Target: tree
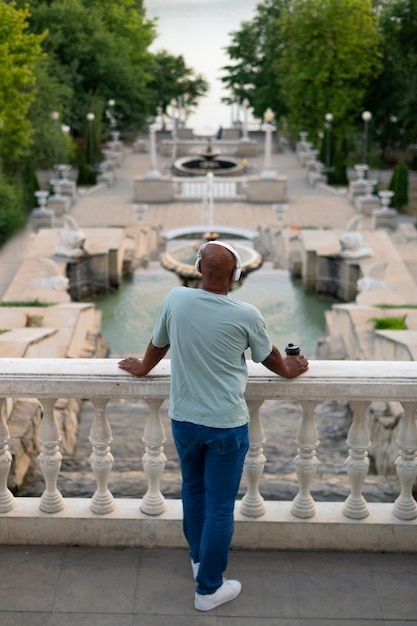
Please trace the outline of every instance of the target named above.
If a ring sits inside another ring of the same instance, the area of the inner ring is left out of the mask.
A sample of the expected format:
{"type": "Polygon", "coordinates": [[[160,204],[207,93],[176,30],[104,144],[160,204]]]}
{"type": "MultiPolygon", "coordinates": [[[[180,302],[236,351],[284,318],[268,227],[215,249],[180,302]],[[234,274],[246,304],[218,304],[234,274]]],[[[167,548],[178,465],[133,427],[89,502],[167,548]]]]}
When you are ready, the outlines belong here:
{"type": "Polygon", "coordinates": [[[32,135],[32,126],[28,116],[29,107],[34,100],[36,93],[36,78],[35,69],[42,56],[41,45],[44,35],[35,35],[27,33],[28,21],[28,10],[16,8],[15,3],[6,4],[0,2],[0,143],[0,157],[1,163],[6,172],[13,174],[20,161],[28,152],[32,135]]]}
{"type": "Polygon", "coordinates": [[[187,66],[182,55],[178,56],[174,56],[165,50],[161,50],[153,55],[150,62],[149,70],[152,77],[148,86],[152,93],[153,109],[163,115],[167,113],[168,106],[174,99],[178,105],[185,107],[188,113],[197,103],[199,98],[205,94],[209,89],[209,85],[200,74],[195,74],[192,68],[187,66]]]}
{"type": "Polygon", "coordinates": [[[280,28],[280,17],[288,8],[291,0],[268,0],[257,5],[255,17],[252,21],[242,21],[240,30],[231,33],[232,42],[226,49],[232,63],[222,68],[224,75],[221,80],[230,91],[230,96],[224,100],[229,103],[233,103],[237,99],[241,100],[247,99],[253,108],[254,116],[262,120],[266,108],[272,108],[276,121],[285,114],[286,108],[275,66],[281,54],[283,46],[280,28]]]}
{"type": "Polygon", "coordinates": [[[86,114],[90,111],[94,100],[100,99],[102,112],[109,99],[116,99],[115,111],[120,129],[139,128],[145,124],[150,112],[151,94],[147,86],[150,79],[148,68],[151,56],[147,50],[155,35],[153,22],[145,20],[143,3],[124,0],[56,0],[49,2],[32,0],[29,4],[31,12],[30,26],[34,33],[48,32],[43,46],[50,60],[49,75],[68,90],[70,97],[66,120],[75,134],[82,134],[86,114]]]}
{"type": "Polygon", "coordinates": [[[300,130],[308,130],[312,139],[323,129],[325,113],[333,113],[333,128],[343,135],[353,126],[358,115],[363,109],[362,103],[368,83],[380,72],[379,37],[376,26],[376,18],[369,0],[292,0],[291,9],[280,17],[284,49],[275,67],[287,106],[289,127],[295,133],[300,130]]]}
{"type": "Polygon", "coordinates": [[[417,0],[397,0],[380,4],[379,29],[381,34],[382,64],[382,71],[380,75],[372,80],[367,91],[365,102],[365,108],[373,112],[373,124],[378,140],[383,152],[388,148],[395,149],[404,148],[408,149],[417,143],[417,56],[416,52],[417,30],[417,0]]]}
{"type": "Polygon", "coordinates": [[[395,167],[393,173],[389,186],[390,190],[395,192],[390,205],[400,210],[401,210],[408,205],[409,199],[408,192],[409,180],[408,169],[404,161],[400,161],[395,167]]]}

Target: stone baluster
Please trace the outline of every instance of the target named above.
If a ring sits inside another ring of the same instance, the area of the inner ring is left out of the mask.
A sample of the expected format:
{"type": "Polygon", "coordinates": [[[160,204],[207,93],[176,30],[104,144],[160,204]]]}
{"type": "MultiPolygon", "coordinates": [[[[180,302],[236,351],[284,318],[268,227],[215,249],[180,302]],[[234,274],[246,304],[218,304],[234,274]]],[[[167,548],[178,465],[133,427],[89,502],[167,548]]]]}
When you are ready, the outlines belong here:
{"type": "Polygon", "coordinates": [[[295,497],[291,509],[291,513],[297,517],[304,519],[315,516],[316,509],[313,498],[310,493],[311,486],[317,467],[317,462],[316,451],[319,444],[316,425],[314,418],[314,411],[317,403],[313,401],[300,402],[303,410],[301,421],[298,427],[296,439],[298,453],[294,460],[296,473],[298,477],[299,491],[295,497]]]}
{"type": "Polygon", "coordinates": [[[240,512],[244,515],[251,517],[259,517],[265,513],[265,507],[264,500],[259,491],[259,485],[264,469],[266,459],[263,453],[263,444],[265,441],[265,435],[259,414],[259,410],[263,403],[263,400],[256,399],[252,400],[248,399],[247,403],[250,414],[249,431],[249,449],[246,456],[244,469],[247,483],[247,491],[241,502],[240,512]]]}
{"type": "Polygon", "coordinates": [[[114,459],[110,451],[110,445],[112,441],[112,433],[110,425],[105,414],[105,409],[109,399],[101,398],[92,399],[95,410],[95,414],[90,433],[89,440],[92,445],[92,452],[90,456],[90,462],[96,481],[96,490],[93,496],[90,509],[93,513],[100,514],[107,514],[114,510],[114,499],[108,488],[108,483],[114,459]]]}
{"type": "Polygon", "coordinates": [[[144,398],[150,411],[144,431],[143,440],[145,444],[145,452],[142,458],[143,462],[144,470],[148,480],[148,489],[144,497],[140,508],[143,513],[150,515],[160,515],[166,510],[165,501],[160,490],[160,481],[165,467],[166,457],[163,451],[166,438],[165,431],[160,414],[160,408],[164,399],[156,399],[144,398]]]}
{"type": "Polygon", "coordinates": [[[368,451],[370,446],[370,439],[369,430],[366,423],[366,410],[369,403],[366,401],[353,401],[349,403],[354,413],[353,421],[348,433],[347,441],[349,448],[349,455],[346,461],[351,488],[351,492],[345,502],[343,513],[348,517],[354,519],[361,519],[369,515],[368,507],[365,499],[362,494],[362,485],[368,473],[369,465],[368,451]]]}
{"type": "Polygon", "coordinates": [[[62,440],[59,426],[54,413],[54,407],[57,399],[46,398],[42,400],[43,414],[39,431],[39,439],[41,446],[41,453],[39,456],[39,463],[45,482],[45,490],[40,499],[40,510],[47,513],[55,513],[61,511],[64,507],[64,500],[57,488],[57,481],[61,467],[62,455],[58,449],[62,440]]]}
{"type": "Polygon", "coordinates": [[[399,455],[396,461],[397,472],[400,482],[401,488],[401,492],[394,505],[393,512],[396,517],[405,520],[413,519],[417,517],[417,505],[415,500],[412,495],[413,487],[417,474],[417,462],[416,458],[417,444],[416,412],[417,408],[417,402],[412,402],[408,403],[403,403],[404,409],[404,416],[401,423],[397,440],[399,448],[399,455]]]}
{"type": "Polygon", "coordinates": [[[6,403],[5,399],[0,399],[0,515],[13,509],[14,505],[14,498],[7,486],[7,481],[10,470],[12,460],[12,456],[8,447],[8,443],[10,438],[4,409],[6,403]]]}
{"type": "Polygon", "coordinates": [[[317,464],[316,450],[319,442],[317,430],[314,418],[314,411],[317,403],[313,401],[303,401],[301,403],[303,410],[302,418],[298,428],[296,439],[298,453],[295,459],[295,466],[299,484],[299,492],[294,499],[290,513],[299,518],[308,518],[315,515],[315,504],[310,492],[311,485],[316,472],[317,464]]]}

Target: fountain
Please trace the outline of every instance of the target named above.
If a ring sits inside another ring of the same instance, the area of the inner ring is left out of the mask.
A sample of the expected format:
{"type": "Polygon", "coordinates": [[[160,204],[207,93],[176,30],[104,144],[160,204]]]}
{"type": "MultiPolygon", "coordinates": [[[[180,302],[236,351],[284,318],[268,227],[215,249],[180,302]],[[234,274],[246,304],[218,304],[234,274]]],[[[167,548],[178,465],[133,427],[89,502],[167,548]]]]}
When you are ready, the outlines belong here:
{"type": "MultiPolygon", "coordinates": [[[[190,242],[173,250],[164,252],[161,257],[161,264],[163,268],[176,274],[184,286],[198,288],[201,284],[201,274],[196,270],[195,265],[198,250],[202,244],[219,238],[219,233],[207,232],[204,236],[203,240],[194,243],[190,242]]],[[[232,244],[236,249],[242,260],[240,280],[232,284],[232,289],[240,285],[248,274],[260,268],[263,262],[262,256],[253,248],[240,242],[233,241],[232,244]]]]}
{"type": "Polygon", "coordinates": [[[213,149],[211,138],[208,138],[206,149],[198,152],[194,155],[191,155],[177,159],[174,163],[173,170],[176,175],[183,176],[202,176],[212,171],[217,176],[235,176],[242,175],[245,169],[245,165],[234,158],[222,155],[220,150],[213,149]]]}

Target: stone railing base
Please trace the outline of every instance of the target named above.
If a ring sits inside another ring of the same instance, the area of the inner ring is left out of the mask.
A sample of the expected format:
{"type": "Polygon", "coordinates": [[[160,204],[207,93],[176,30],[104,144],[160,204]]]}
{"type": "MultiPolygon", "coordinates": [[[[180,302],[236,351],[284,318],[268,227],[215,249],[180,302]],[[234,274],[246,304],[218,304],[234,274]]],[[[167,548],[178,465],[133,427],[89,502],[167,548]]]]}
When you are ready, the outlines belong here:
{"type": "MultiPolygon", "coordinates": [[[[90,509],[91,499],[65,499],[65,509],[58,513],[50,514],[39,512],[39,498],[18,498],[14,510],[0,516],[0,544],[15,545],[77,545],[109,547],[120,546],[134,547],[187,548],[182,531],[182,504],[180,500],[166,500],[166,512],[156,517],[143,514],[140,510],[142,499],[116,499],[113,513],[102,516],[92,513],[90,509]]],[[[308,520],[297,519],[291,513],[292,502],[265,502],[265,514],[257,518],[250,518],[240,514],[240,502],[236,503],[235,530],[232,547],[236,549],[251,550],[349,551],[384,552],[417,552],[417,520],[404,522],[392,516],[392,504],[369,503],[369,516],[361,520],[351,520],[342,514],[344,503],[316,503],[316,514],[308,520]]]]}

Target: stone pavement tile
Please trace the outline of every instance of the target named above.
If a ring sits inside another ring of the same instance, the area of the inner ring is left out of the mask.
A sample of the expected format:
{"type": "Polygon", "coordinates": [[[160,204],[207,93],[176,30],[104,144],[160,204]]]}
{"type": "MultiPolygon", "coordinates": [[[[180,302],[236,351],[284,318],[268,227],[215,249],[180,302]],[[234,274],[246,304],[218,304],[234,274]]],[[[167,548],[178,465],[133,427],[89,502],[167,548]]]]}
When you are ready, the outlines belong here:
{"type": "Polygon", "coordinates": [[[64,551],[59,547],[39,547],[33,548],[29,546],[12,546],[0,545],[0,609],[10,611],[51,611],[56,590],[62,569],[64,551]]]}
{"type": "Polygon", "coordinates": [[[56,623],[52,622],[50,613],[46,612],[40,612],[20,611],[16,612],[2,611],[0,609],[0,622],[1,626],[49,626],[56,623]]]}
{"type": "Polygon", "coordinates": [[[62,573],[54,595],[53,612],[84,613],[111,613],[130,614],[133,609],[138,569],[140,562],[140,549],[119,550],[108,548],[95,548],[71,547],[66,550],[62,573]]]}
{"type": "MultiPolygon", "coordinates": [[[[257,617],[253,616],[249,617],[239,616],[241,617],[219,617],[216,623],[216,626],[303,626],[303,622],[297,617],[257,617]]],[[[333,624],[329,624],[329,626],[333,626],[333,624]]],[[[324,626],[322,623],[320,626],[324,626]]]]}
{"type": "Polygon", "coordinates": [[[167,550],[159,549],[155,551],[149,549],[142,551],[140,570],[139,568],[134,613],[146,615],[169,615],[171,620],[174,616],[195,615],[194,601],[195,585],[192,575],[190,561],[187,550],[167,550]]]}
{"type": "MultiPolygon", "coordinates": [[[[46,622],[43,626],[116,626],[132,626],[132,616],[130,613],[125,615],[118,613],[64,613],[52,613],[50,622],[46,622]]],[[[33,626],[33,624],[28,621],[24,626],[33,626]]]]}
{"type": "Polygon", "coordinates": [[[296,593],[298,600],[298,609],[300,617],[326,620],[347,619],[377,620],[384,618],[374,580],[371,574],[371,555],[367,553],[324,553],[297,553],[292,555],[296,593]]]}
{"type": "Polygon", "coordinates": [[[142,615],[142,614],[133,616],[132,626],[167,626],[167,624],[170,626],[218,626],[218,621],[214,611],[209,614],[202,613],[195,610],[194,611],[193,615],[171,615],[167,616],[166,614],[160,615],[142,615]]]}
{"type": "Polygon", "coordinates": [[[400,621],[401,620],[415,620],[411,623],[417,624],[417,559],[415,554],[397,554],[385,555],[371,555],[370,561],[371,573],[374,584],[377,590],[379,602],[383,615],[386,620],[400,621]]]}
{"type": "Polygon", "coordinates": [[[239,597],[232,603],[217,608],[218,615],[237,617],[267,618],[272,616],[285,618],[298,617],[295,585],[291,555],[284,552],[264,553],[260,552],[238,551],[233,550],[230,555],[228,569],[225,575],[230,578],[236,578],[242,582],[242,591],[239,597]]]}
{"type": "MultiPolygon", "coordinates": [[[[308,617],[305,619],[300,619],[300,626],[323,626],[400,626],[398,622],[393,623],[378,619],[369,619],[365,620],[361,617],[352,619],[335,619],[332,617],[329,619],[311,619],[308,617]]],[[[406,623],[410,626],[409,622],[406,623]]]]}

